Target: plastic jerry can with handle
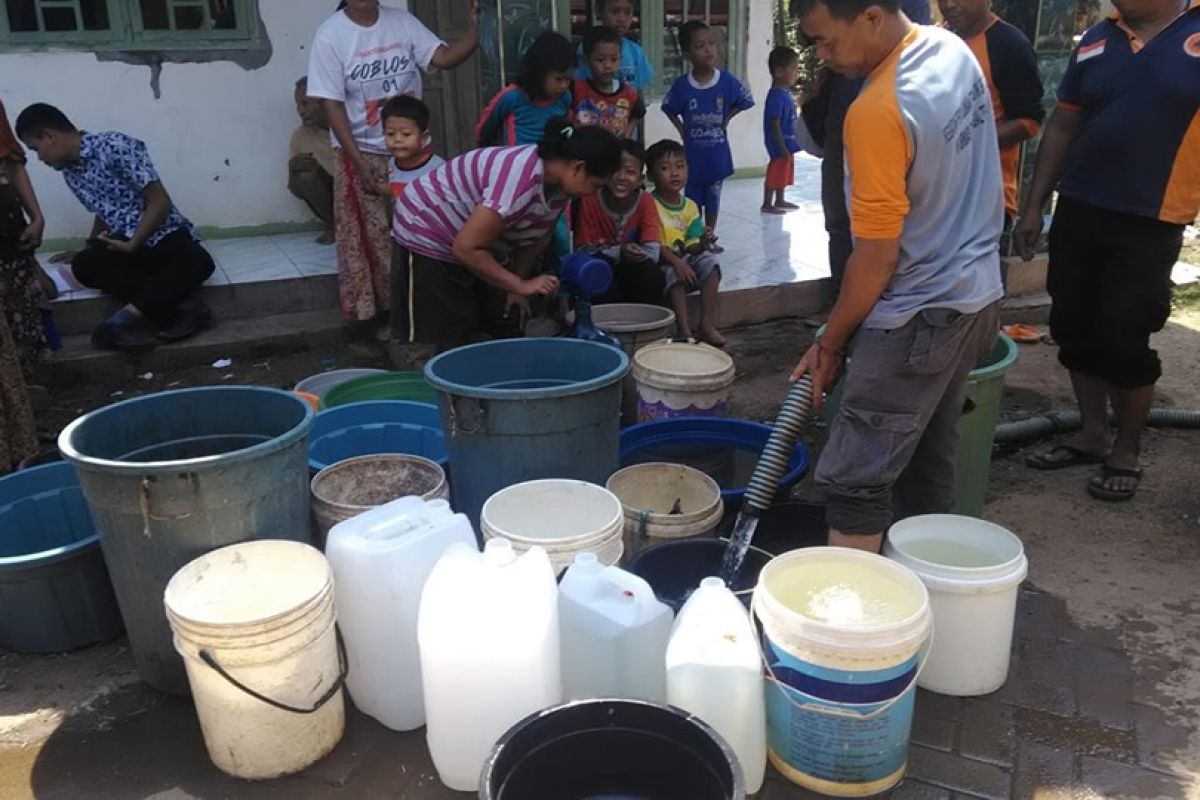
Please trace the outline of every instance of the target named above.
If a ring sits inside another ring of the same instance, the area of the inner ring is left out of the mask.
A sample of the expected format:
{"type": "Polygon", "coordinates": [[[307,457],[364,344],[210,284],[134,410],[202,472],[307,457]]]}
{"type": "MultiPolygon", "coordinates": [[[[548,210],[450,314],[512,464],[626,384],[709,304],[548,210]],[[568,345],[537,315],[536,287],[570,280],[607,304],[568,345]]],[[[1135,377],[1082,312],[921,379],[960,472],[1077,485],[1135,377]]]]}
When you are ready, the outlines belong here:
{"type": "Polygon", "coordinates": [[[668,702],[697,716],[716,730],[734,750],[742,766],[748,795],[761,789],[766,767],[766,728],[763,673],[759,646],[752,622],[744,606],[720,578],[709,577],[704,579],[680,611],[675,621],[666,655],[668,702]]]}
{"type": "Polygon", "coordinates": [[[482,553],[470,546],[457,544],[448,549],[433,569],[423,591],[418,622],[418,637],[427,723],[427,741],[434,766],[445,786],[458,791],[476,791],[483,763],[500,737],[514,724],[534,712],[559,703],[562,699],[557,584],[546,551],[537,546],[518,556],[507,539],[491,539],[482,553]]]}
{"type": "Polygon", "coordinates": [[[666,702],[665,654],[673,620],[673,610],[658,600],[649,584],[643,579],[617,567],[603,565],[593,553],[585,552],[577,555],[559,585],[559,609],[562,655],[562,677],[564,698],[568,700],[592,698],[625,698],[666,702]]]}
{"type": "Polygon", "coordinates": [[[356,707],[390,729],[404,731],[420,728],[425,721],[417,640],[417,619],[422,589],[432,569],[446,549],[454,543],[475,544],[475,535],[465,515],[453,513],[447,501],[402,497],[333,526],[326,542],[326,556],[334,572],[336,609],[348,657],[347,687],[356,707]]]}

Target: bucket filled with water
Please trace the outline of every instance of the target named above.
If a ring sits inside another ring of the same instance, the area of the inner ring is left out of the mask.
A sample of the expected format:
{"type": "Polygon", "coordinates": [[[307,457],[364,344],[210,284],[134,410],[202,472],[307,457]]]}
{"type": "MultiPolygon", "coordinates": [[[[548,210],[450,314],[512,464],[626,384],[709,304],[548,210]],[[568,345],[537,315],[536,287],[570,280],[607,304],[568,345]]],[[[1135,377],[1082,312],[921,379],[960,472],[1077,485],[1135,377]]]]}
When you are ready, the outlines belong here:
{"type": "Polygon", "coordinates": [[[951,515],[925,515],[905,519],[890,528],[884,554],[915,572],[928,589],[933,617],[938,632],[919,682],[920,687],[951,696],[975,696],[989,694],[1004,686],[1008,673],[1019,585],[1029,570],[1020,538],[1000,526],[971,517],[951,515]]]}
{"type": "Polygon", "coordinates": [[[885,792],[901,781],[906,768],[917,678],[932,626],[928,595],[922,582],[907,569],[878,555],[841,548],[818,547],[792,552],[776,558],[762,570],[754,596],[754,610],[762,626],[764,651],[770,679],[767,690],[768,758],[783,775],[804,788],[832,796],[859,797],[885,792]]]}
{"type": "MultiPolygon", "coordinates": [[[[678,611],[706,577],[724,575],[724,563],[729,546],[728,540],[699,538],[666,542],[650,547],[635,555],[628,569],[650,584],[659,600],[678,611]]],[[[767,551],[752,546],[747,548],[742,564],[734,575],[725,575],[727,586],[748,607],[761,571],[773,558],[767,551]]]]}

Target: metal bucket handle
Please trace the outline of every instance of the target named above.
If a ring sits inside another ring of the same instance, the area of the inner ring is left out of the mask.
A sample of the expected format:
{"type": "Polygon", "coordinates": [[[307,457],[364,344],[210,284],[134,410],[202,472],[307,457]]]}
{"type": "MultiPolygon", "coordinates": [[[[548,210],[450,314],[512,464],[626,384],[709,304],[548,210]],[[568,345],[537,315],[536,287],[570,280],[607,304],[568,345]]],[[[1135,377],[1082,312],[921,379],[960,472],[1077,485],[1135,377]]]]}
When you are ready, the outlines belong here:
{"type": "MultiPolygon", "coordinates": [[[[825,715],[860,720],[867,720],[876,718],[888,712],[915,688],[931,654],[934,633],[931,625],[929,637],[923,646],[923,652],[915,673],[907,686],[894,697],[884,702],[880,707],[866,713],[835,709],[825,705],[828,701],[787,685],[777,678],[768,659],[760,637],[758,645],[761,658],[769,681],[778,685],[784,696],[793,707],[800,711],[820,713],[825,715]],[[800,702],[792,698],[793,693],[814,703],[800,702]]],[[[750,611],[752,621],[761,626],[761,618],[757,611],[757,593],[752,597],[750,611]]]]}
{"type": "Polygon", "coordinates": [[[339,628],[335,626],[335,632],[339,664],[339,675],[331,686],[315,703],[311,708],[304,708],[291,706],[268,697],[250,688],[235,678],[223,667],[218,663],[211,651],[204,649],[199,651],[199,658],[232,685],[248,695],[268,705],[287,712],[305,715],[315,713],[325,705],[344,687],[348,672],[348,660],[344,641],[339,628]]]}

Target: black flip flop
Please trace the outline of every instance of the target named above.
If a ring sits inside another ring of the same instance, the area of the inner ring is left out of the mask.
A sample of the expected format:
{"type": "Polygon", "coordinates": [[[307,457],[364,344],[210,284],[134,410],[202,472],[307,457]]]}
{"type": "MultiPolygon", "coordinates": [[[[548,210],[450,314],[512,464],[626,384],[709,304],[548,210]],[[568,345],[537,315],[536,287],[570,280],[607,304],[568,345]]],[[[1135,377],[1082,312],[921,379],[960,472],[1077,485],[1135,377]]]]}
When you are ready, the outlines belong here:
{"type": "Polygon", "coordinates": [[[1094,498],[1108,502],[1123,502],[1131,500],[1136,494],[1138,487],[1136,483],[1132,489],[1124,490],[1117,490],[1106,488],[1103,484],[1110,478],[1134,478],[1140,483],[1143,473],[1141,469],[1114,468],[1106,463],[1101,465],[1100,472],[1089,481],[1087,488],[1090,495],[1094,498]]]}
{"type": "Polygon", "coordinates": [[[1069,444],[1059,444],[1049,450],[1028,456],[1025,460],[1025,464],[1031,468],[1044,471],[1051,471],[1081,465],[1103,464],[1108,456],[1095,453],[1088,452],[1069,444]],[[1065,452],[1070,457],[1061,459],[1048,459],[1051,455],[1059,452],[1065,452]]]}

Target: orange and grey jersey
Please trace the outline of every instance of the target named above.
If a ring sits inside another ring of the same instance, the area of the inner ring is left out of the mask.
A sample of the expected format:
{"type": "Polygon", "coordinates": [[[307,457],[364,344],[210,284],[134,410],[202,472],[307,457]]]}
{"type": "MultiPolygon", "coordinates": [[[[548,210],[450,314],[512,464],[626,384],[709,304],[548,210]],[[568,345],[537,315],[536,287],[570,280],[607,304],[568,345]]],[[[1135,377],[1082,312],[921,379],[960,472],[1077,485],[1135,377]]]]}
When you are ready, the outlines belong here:
{"type": "Polygon", "coordinates": [[[873,71],[847,114],[844,130],[847,183],[852,232],[857,240],[900,240],[900,260],[891,281],[864,324],[868,328],[896,329],[927,308],[946,308],[971,314],[1002,297],[998,245],[1004,217],[1002,179],[991,100],[982,70],[966,44],[958,36],[936,27],[913,27],[892,53],[873,71]]]}
{"type": "MultiPolygon", "coordinates": [[[[1045,115],[1043,104],[1043,85],[1038,72],[1036,54],[1030,42],[1020,30],[993,14],[989,25],[985,31],[965,40],[980,64],[987,83],[996,122],[1019,121],[1031,137],[1038,134],[1045,115]]],[[[1000,150],[1004,186],[1006,211],[1015,216],[1018,206],[1020,145],[1013,145],[1000,150]]]]}

